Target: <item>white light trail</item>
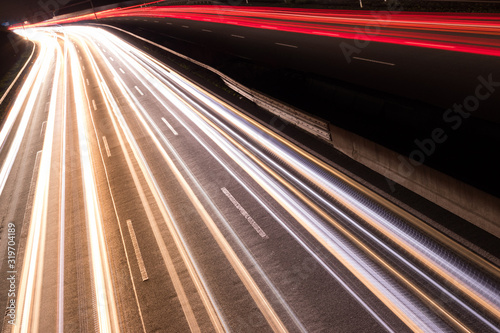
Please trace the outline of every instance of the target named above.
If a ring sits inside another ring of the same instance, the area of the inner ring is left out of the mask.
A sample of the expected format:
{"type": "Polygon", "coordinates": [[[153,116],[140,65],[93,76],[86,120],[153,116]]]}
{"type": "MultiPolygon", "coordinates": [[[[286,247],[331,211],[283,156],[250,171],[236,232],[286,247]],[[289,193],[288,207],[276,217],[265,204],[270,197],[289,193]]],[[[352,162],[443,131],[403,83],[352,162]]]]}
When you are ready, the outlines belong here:
{"type": "MultiPolygon", "coordinates": [[[[175,171],[178,177],[177,178],[182,185],[186,193],[191,193],[190,198],[208,227],[212,234],[223,250],[229,260],[263,313],[270,325],[276,329],[281,330],[286,329],[260,290],[243,266],[229,245],[222,236],[218,228],[214,223],[211,216],[207,213],[203,206],[192,192],[192,190],[178,171],[175,171]]],[[[167,153],[163,148],[149,126],[151,125],[160,136],[165,144],[167,144],[178,161],[183,165],[183,169],[190,175],[190,179],[197,183],[189,170],[184,164],[181,159],[173,149],[157,126],[132,93],[123,83],[120,83],[120,88],[127,99],[129,99],[128,104],[134,108],[135,104],[141,111],[135,110],[141,121],[172,170],[177,170],[167,153]],[[143,117],[148,118],[148,124],[143,117]]],[[[245,251],[250,259],[258,269],[261,276],[267,283],[269,287],[280,301],[300,331],[305,332],[305,329],[295,315],[284,301],[279,292],[272,284],[255,260],[237,237],[235,237],[240,244],[242,250],[245,251]]],[[[130,71],[135,72],[142,69],[129,59],[121,58],[128,64],[130,71]]],[[[197,188],[198,192],[205,193],[198,184],[197,188]]],[[[115,73],[114,77],[116,81],[121,81],[115,73]]],[[[224,220],[224,218],[219,214],[219,219],[224,220]]],[[[130,141],[135,141],[131,135],[130,141]]],[[[213,207],[214,211],[218,212],[217,208],[213,207]]],[[[122,128],[127,126],[123,123],[122,128]]],[[[209,201],[208,196],[203,194],[209,201]]],[[[120,114],[119,118],[124,117],[120,114]]],[[[161,193],[160,189],[157,190],[161,193]]]]}
{"type": "Polygon", "coordinates": [[[19,95],[10,111],[0,132],[0,149],[3,149],[6,140],[19,114],[23,111],[21,120],[15,133],[14,138],[5,158],[2,162],[0,172],[0,196],[2,193],[25,134],[30,119],[32,114],[33,108],[43,82],[46,78],[52,55],[49,50],[51,43],[49,38],[43,38],[39,43],[43,46],[39,56],[20,92],[19,95]],[[26,103],[26,107],[22,107],[26,103]],[[26,102],[26,98],[29,100],[26,102]]]}
{"type": "Polygon", "coordinates": [[[91,257],[91,264],[93,276],[94,288],[100,333],[115,332],[119,330],[114,293],[105,241],[103,231],[103,223],[95,180],[91,149],[89,144],[90,140],[88,136],[90,131],[86,114],[88,114],[86,106],[90,104],[85,102],[84,94],[86,95],[85,87],[82,84],[83,78],[73,45],[70,45],[71,69],[71,73],[75,95],[75,105],[77,118],[78,138],[84,193],[84,197],[87,225],[89,237],[91,257]]]}
{"type": "MultiPolygon", "coordinates": [[[[21,278],[19,283],[18,306],[19,315],[17,319],[17,324],[14,328],[14,332],[24,332],[37,331],[39,323],[40,305],[40,297],[42,286],[42,272],[43,268],[48,206],[49,202],[49,181],[51,172],[52,152],[53,141],[56,112],[56,105],[58,85],[57,84],[60,74],[61,62],[56,60],[56,66],[54,82],[56,83],[52,88],[52,93],[47,123],[47,127],[44,140],[33,205],[32,213],[26,245],[21,278]]],[[[50,38],[44,41],[48,48],[53,51],[57,51],[57,56],[60,61],[61,52],[58,44],[54,39],[50,38]]],[[[50,64],[50,59],[46,59],[46,67],[50,64]]],[[[25,111],[25,115],[30,113],[25,111]]]]}
{"type": "MultiPolygon", "coordinates": [[[[249,122],[239,118],[237,114],[215,102],[185,82],[180,78],[176,78],[177,82],[209,106],[212,111],[216,112],[225,119],[259,143],[259,148],[253,150],[269,151],[275,156],[280,156],[280,160],[285,163],[291,169],[296,171],[315,185],[329,194],[356,214],[402,246],[410,251],[426,265],[430,267],[473,298],[498,317],[500,316],[498,292],[491,284],[489,286],[480,282],[468,272],[462,271],[457,257],[450,252],[445,252],[427,237],[426,241],[430,246],[422,246],[423,234],[403,222],[401,218],[386,219],[379,211],[373,210],[369,202],[348,188],[347,184],[354,182],[336,171],[332,175],[305,158],[297,154],[286,145],[273,138],[269,132],[263,133],[258,126],[252,126],[249,122]],[[448,257],[442,255],[439,253],[447,253],[448,257]],[[334,178],[339,175],[340,180],[334,178]],[[462,281],[458,285],[456,281],[462,281]]],[[[222,126],[226,130],[230,130],[219,122],[217,126],[222,126]]]]}
{"type": "Polygon", "coordinates": [[[67,92],[68,78],[68,44],[69,40],[65,33],[64,35],[63,75],[63,88],[64,104],[62,108],[61,148],[60,180],[60,187],[59,200],[60,204],[59,221],[59,244],[58,279],[58,301],[57,305],[58,309],[57,314],[57,327],[59,333],[64,333],[64,280],[65,241],[65,223],[66,177],[66,130],[67,108],[67,102],[66,98],[68,91],[67,92]]]}
{"type": "MultiPolygon", "coordinates": [[[[220,213],[176,149],[177,139],[169,141],[154,119],[163,121],[175,136],[179,134],[161,114],[152,115],[141,103],[144,88],[182,127],[181,135],[189,134],[260,203],[328,272],[328,267],[287,221],[276,218],[275,209],[247,186],[250,181],[244,179],[225,162],[229,158],[271,197],[394,313],[415,331],[441,331],[451,324],[455,329],[467,330],[460,320],[428,292],[406,278],[411,274],[438,290],[457,306],[495,331],[495,327],[482,312],[500,319],[500,292],[488,275],[463,269],[469,259],[494,277],[500,276],[497,270],[458,245],[452,245],[440,235],[430,235],[426,228],[407,213],[387,203],[345,176],[188,81],[167,69],[135,48],[106,32],[92,33],[95,29],[70,27],[67,31],[80,38],[91,64],[130,170],[144,206],[149,205],[142,190],[141,182],[135,173],[131,157],[135,159],[172,235],[184,262],[216,330],[227,330],[222,314],[167,204],[164,196],[126,120],[134,116],[170,169],[271,326],[277,331],[286,331],[285,326],[237,255],[248,257],[268,288],[280,302],[299,330],[305,331],[298,317],[220,213]],[[236,255],[205,206],[215,213],[241,250],[236,255]],[[137,85],[128,85],[108,61],[116,61],[125,66],[118,71],[134,78],[137,85]],[[473,307],[449,290],[446,282],[457,288],[475,302],[473,307]],[[117,92],[127,104],[133,112],[122,113],[115,96],[117,92]],[[106,56],[93,42],[96,38],[110,48],[106,56]],[[113,82],[106,83],[99,67],[104,68],[112,74],[113,82]],[[407,252],[403,254],[393,249],[383,237],[389,239],[407,252]],[[97,65],[87,45],[102,61],[97,65]],[[443,279],[446,283],[437,282],[427,270],[443,279]],[[372,232],[370,228],[376,229],[384,237],[372,232]],[[393,258],[399,266],[390,265],[393,258]]],[[[73,83],[87,223],[91,253],[91,260],[100,330],[110,332],[119,329],[107,255],[89,135],[88,112],[97,108],[94,100],[85,102],[86,86],[90,86],[89,78],[83,78],[76,51],[71,47],[71,71],[73,83]]],[[[39,177],[51,165],[50,150],[54,128],[55,102],[51,102],[37,187],[27,257],[34,266],[23,269],[23,327],[36,328],[42,262],[34,251],[43,250],[48,186],[48,180],[39,177]]],[[[51,54],[45,45],[27,80],[34,87],[22,91],[0,133],[0,149],[2,149],[24,105],[25,109],[0,171],[0,195],[25,134],[35,101],[48,69],[46,63],[51,54]]],[[[350,292],[385,328],[390,329],[375,309],[371,308],[331,269],[330,274],[350,292]]],[[[224,193],[261,236],[266,235],[228,191],[224,193]]],[[[187,318],[195,316],[185,303],[183,309],[187,318]]],[[[111,156],[106,137],[101,135],[108,157],[111,156]]],[[[158,231],[154,231],[160,250],[163,241],[158,231]]],[[[198,328],[195,318],[190,318],[191,328],[198,328]]],[[[149,212],[152,229],[158,230],[154,220],[149,212]]],[[[176,291],[182,299],[182,286],[176,285],[176,291]]],[[[55,100],[58,89],[54,88],[51,101],[55,100]]],[[[296,49],[295,45],[274,43],[296,49]]],[[[61,228],[61,245],[64,240],[64,232],[61,228]]]]}
{"type": "MultiPolygon", "coordinates": [[[[257,137],[258,140],[262,140],[261,146],[267,149],[274,149],[275,156],[284,156],[288,162],[288,166],[304,174],[307,179],[311,179],[311,175],[316,178],[318,167],[312,168],[303,163],[304,158],[300,159],[300,155],[298,161],[296,156],[292,156],[291,150],[283,144],[278,144],[269,139],[269,135],[264,135],[258,132],[258,129],[250,127],[247,121],[246,125],[242,120],[237,120],[238,122],[237,127],[248,132],[250,137],[257,137]]],[[[215,103],[207,97],[203,96],[201,98],[205,103],[208,99],[211,110],[222,113],[224,112],[223,116],[227,119],[231,117],[236,118],[233,112],[224,110],[222,103],[215,103]]],[[[314,183],[323,186],[329,186],[331,183],[331,179],[320,178],[315,180],[314,183]]],[[[190,86],[188,91],[199,97],[201,93],[190,86]]],[[[175,96],[165,95],[168,100],[175,100],[175,96]]],[[[160,90],[157,85],[150,85],[150,91],[156,88],[160,90]]],[[[181,94],[182,98],[181,99],[192,102],[189,98],[181,94]]],[[[408,318],[413,317],[411,311],[407,311],[408,318]]],[[[191,118],[193,114],[192,112],[188,110],[187,115],[191,118]]],[[[348,195],[345,196],[351,200],[358,200],[348,195]]],[[[338,194],[338,191],[328,191],[329,193],[338,194]]],[[[184,88],[189,85],[184,82],[182,82],[184,88]]],[[[160,66],[156,66],[157,71],[160,66]]],[[[229,119],[234,124],[234,120],[229,119]]],[[[182,80],[177,79],[178,83],[182,80]]],[[[164,76],[168,76],[165,72],[164,76]]]]}

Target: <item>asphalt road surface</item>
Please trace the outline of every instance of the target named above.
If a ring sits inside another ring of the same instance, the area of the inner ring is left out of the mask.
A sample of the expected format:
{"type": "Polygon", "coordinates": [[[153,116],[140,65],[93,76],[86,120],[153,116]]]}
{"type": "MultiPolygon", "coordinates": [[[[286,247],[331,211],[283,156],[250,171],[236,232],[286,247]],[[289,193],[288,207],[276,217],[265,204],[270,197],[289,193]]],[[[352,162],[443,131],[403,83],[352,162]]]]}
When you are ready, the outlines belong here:
{"type": "Polygon", "coordinates": [[[124,332],[234,332],[389,331],[500,331],[500,269],[314,157],[139,50],[100,28],[74,27],[29,29],[27,36],[38,44],[39,54],[0,132],[0,220],[2,224],[0,243],[0,303],[7,305],[2,330],[17,332],[71,332],[75,331],[124,332]]]}

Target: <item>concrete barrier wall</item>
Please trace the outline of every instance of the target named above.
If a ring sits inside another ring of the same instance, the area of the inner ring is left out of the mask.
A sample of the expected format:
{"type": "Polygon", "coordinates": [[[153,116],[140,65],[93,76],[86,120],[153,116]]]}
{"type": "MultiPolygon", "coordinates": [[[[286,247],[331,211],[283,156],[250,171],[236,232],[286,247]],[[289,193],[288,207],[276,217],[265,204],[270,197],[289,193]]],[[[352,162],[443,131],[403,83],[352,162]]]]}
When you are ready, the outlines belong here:
{"type": "Polygon", "coordinates": [[[500,199],[486,193],[424,165],[414,167],[410,164],[406,165],[401,161],[406,159],[397,153],[355,134],[330,124],[333,146],[360,163],[381,174],[388,179],[403,186],[464,219],[500,238],[500,199]]]}

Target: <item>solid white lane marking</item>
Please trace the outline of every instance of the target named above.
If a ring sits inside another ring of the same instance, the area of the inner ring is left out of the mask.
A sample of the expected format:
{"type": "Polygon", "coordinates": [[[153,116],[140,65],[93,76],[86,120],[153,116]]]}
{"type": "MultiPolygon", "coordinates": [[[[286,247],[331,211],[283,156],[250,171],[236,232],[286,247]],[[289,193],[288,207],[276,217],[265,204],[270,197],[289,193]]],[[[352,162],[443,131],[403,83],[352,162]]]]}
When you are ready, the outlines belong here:
{"type": "Polygon", "coordinates": [[[106,152],[108,157],[111,157],[111,154],[107,140],[105,136],[102,137],[104,143],[106,152]]]}
{"type": "Polygon", "coordinates": [[[92,102],[94,110],[97,110],[96,104],[94,99],[93,101],[92,99],[92,102]]]}
{"type": "Polygon", "coordinates": [[[161,117],[163,118],[161,118],[162,120],[168,127],[173,133],[173,134],[177,136],[178,134],[175,130],[168,122],[165,118],[161,117]]]}
{"type": "Polygon", "coordinates": [[[144,95],[142,91],[136,86],[134,86],[137,91],[143,96],[144,95]]]}
{"type": "Polygon", "coordinates": [[[244,36],[232,34],[231,35],[232,37],[244,39],[246,37],[244,36]]]}
{"type": "Polygon", "coordinates": [[[274,44],[286,47],[294,48],[298,48],[298,46],[289,44],[275,42],[277,43],[274,44]]]}
{"type": "Polygon", "coordinates": [[[144,281],[148,280],[148,276],[140,249],[138,243],[134,229],[132,223],[131,219],[127,220],[127,224],[134,249],[138,263],[139,268],[141,273],[142,280],[144,281]]]}
{"type": "Polygon", "coordinates": [[[213,32],[211,30],[207,29],[202,29],[202,31],[207,32],[213,32]]]}
{"type": "Polygon", "coordinates": [[[222,192],[226,195],[233,204],[240,212],[255,230],[262,238],[266,239],[270,238],[267,235],[255,221],[247,212],[241,205],[225,187],[224,187],[220,189],[222,190],[222,192]]]}
{"type": "Polygon", "coordinates": [[[353,57],[353,59],[357,59],[358,60],[370,62],[382,64],[392,66],[396,65],[394,63],[390,63],[376,60],[363,58],[357,57],[353,57]]]}
{"type": "Polygon", "coordinates": [[[118,69],[123,73],[121,74],[125,74],[125,71],[121,68],[118,69]]]}

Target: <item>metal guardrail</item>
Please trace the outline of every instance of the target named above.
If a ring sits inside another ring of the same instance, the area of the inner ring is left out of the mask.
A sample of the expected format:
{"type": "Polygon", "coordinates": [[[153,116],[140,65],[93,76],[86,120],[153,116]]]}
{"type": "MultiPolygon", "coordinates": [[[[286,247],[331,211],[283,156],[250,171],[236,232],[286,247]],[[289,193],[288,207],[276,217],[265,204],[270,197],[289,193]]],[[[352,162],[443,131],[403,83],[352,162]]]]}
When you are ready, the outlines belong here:
{"type": "Polygon", "coordinates": [[[274,99],[269,97],[264,94],[244,86],[230,78],[221,76],[222,79],[228,87],[234,90],[243,96],[257,104],[259,106],[288,122],[324,140],[331,143],[331,137],[328,122],[307,114],[299,110],[274,99]]]}
{"type": "Polygon", "coordinates": [[[332,143],[331,135],[328,122],[307,114],[302,111],[247,87],[238,82],[216,69],[203,63],[171,49],[125,30],[108,24],[92,24],[92,25],[109,27],[119,31],[121,31],[173,54],[191,62],[212,72],[220,77],[228,87],[239,93],[262,108],[290,123],[327,142],[332,143]]]}

